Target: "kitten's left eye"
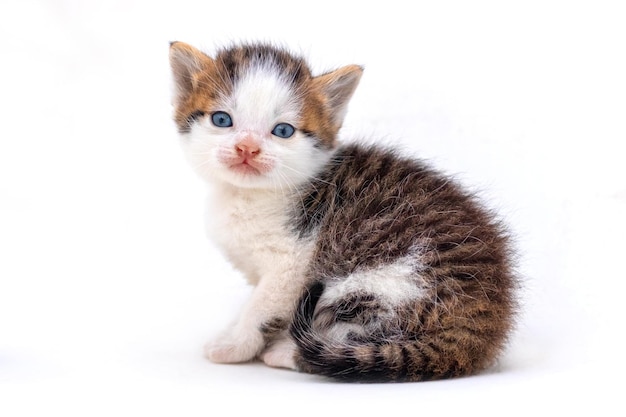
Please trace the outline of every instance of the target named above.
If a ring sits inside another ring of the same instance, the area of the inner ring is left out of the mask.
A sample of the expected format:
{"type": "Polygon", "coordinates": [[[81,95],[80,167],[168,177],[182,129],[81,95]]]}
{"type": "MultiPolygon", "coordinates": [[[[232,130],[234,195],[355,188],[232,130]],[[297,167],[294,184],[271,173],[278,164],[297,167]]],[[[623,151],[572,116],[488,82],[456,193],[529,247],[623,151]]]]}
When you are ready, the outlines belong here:
{"type": "Polygon", "coordinates": [[[295,129],[292,125],[285,123],[278,123],[274,128],[271,133],[276,136],[285,139],[290,138],[295,133],[295,129]]]}

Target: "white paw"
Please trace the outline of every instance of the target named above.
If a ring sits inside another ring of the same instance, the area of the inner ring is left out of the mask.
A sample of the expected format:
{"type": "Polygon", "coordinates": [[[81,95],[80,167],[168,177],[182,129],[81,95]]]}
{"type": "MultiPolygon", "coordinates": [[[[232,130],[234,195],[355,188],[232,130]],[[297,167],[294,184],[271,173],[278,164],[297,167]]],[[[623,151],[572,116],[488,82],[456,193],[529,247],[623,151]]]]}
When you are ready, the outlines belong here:
{"type": "Polygon", "coordinates": [[[235,363],[246,362],[254,359],[264,346],[263,339],[257,331],[247,336],[226,335],[221,337],[214,341],[207,343],[204,348],[204,353],[207,358],[213,362],[218,363],[235,363]]]}
{"type": "Polygon", "coordinates": [[[278,368],[297,369],[294,358],[296,351],[296,345],[289,339],[284,338],[276,341],[271,345],[261,354],[261,358],[266,365],[278,368]]]}

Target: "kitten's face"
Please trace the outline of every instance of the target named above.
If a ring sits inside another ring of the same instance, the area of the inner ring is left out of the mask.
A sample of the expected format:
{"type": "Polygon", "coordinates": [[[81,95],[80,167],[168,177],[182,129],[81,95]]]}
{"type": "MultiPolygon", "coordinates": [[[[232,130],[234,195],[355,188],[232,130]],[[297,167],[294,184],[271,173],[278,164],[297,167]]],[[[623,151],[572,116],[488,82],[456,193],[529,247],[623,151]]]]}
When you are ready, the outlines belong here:
{"type": "Polygon", "coordinates": [[[328,160],[349,99],[359,79],[361,71],[359,67],[349,67],[349,75],[335,74],[331,80],[329,75],[313,78],[302,60],[294,57],[281,50],[266,46],[241,47],[223,51],[214,60],[185,44],[173,43],[171,57],[177,92],[175,98],[176,118],[183,141],[183,146],[190,161],[201,177],[210,182],[220,181],[240,187],[286,189],[297,185],[311,178],[328,160]],[[342,92],[344,99],[337,100],[342,92]],[[326,96],[332,92],[334,97],[326,96]]]}
{"type": "Polygon", "coordinates": [[[192,164],[201,176],[209,181],[217,179],[242,187],[266,188],[271,187],[286,187],[300,183],[313,175],[326,161],[330,149],[320,146],[317,139],[305,136],[300,128],[303,103],[288,81],[284,80],[275,68],[253,67],[234,84],[232,90],[216,99],[201,117],[197,117],[183,143],[192,164]]]}

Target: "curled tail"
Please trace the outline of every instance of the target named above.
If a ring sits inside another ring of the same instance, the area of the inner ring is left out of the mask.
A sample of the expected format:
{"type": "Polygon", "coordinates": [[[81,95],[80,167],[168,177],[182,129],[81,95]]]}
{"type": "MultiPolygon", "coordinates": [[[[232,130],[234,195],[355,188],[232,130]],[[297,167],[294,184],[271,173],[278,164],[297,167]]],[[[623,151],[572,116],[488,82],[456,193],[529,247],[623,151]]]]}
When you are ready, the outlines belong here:
{"type": "Polygon", "coordinates": [[[290,330],[291,335],[297,346],[296,364],[301,371],[321,375],[348,382],[422,381],[455,377],[471,374],[487,366],[486,358],[493,355],[485,344],[478,342],[475,334],[466,334],[455,332],[428,333],[416,332],[393,337],[385,337],[378,333],[353,337],[349,334],[333,331],[338,321],[344,321],[336,316],[333,321],[324,316],[328,307],[319,305],[324,292],[324,283],[318,282],[310,286],[300,300],[290,330]]]}

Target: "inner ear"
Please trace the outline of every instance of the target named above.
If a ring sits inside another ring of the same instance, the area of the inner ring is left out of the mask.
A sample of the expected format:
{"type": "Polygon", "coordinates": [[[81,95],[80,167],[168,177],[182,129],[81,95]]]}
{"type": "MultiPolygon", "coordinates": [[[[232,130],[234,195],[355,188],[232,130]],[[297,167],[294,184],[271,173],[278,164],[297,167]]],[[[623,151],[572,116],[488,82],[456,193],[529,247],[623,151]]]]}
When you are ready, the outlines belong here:
{"type": "Polygon", "coordinates": [[[212,58],[188,44],[181,42],[172,42],[170,45],[169,59],[176,90],[176,96],[175,98],[177,103],[190,95],[197,89],[199,80],[201,74],[212,70],[214,66],[214,62],[212,58]]]}
{"type": "Polygon", "coordinates": [[[338,128],[343,122],[347,109],[348,104],[359,82],[363,72],[363,68],[357,65],[349,65],[328,73],[315,77],[313,81],[317,85],[324,96],[333,121],[338,128]]]}

